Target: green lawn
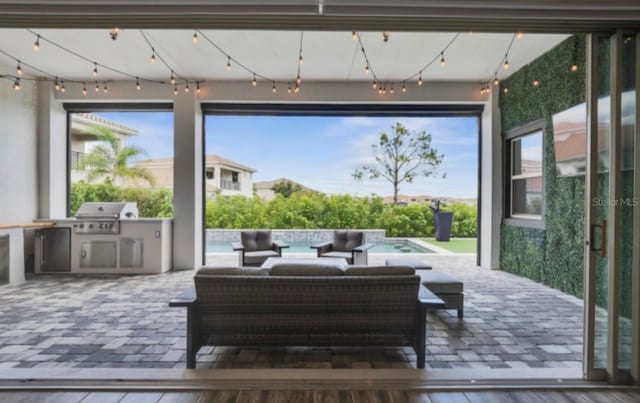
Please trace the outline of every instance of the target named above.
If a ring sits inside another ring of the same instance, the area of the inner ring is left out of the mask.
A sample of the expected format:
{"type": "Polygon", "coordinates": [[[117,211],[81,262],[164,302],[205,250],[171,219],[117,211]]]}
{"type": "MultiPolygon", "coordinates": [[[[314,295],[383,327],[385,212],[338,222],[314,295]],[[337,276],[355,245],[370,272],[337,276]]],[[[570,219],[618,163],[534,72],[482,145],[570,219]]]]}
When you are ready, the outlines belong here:
{"type": "Polygon", "coordinates": [[[454,253],[476,253],[476,238],[462,238],[452,239],[448,242],[441,242],[437,241],[433,238],[421,238],[421,240],[429,244],[431,244],[454,253]]]}

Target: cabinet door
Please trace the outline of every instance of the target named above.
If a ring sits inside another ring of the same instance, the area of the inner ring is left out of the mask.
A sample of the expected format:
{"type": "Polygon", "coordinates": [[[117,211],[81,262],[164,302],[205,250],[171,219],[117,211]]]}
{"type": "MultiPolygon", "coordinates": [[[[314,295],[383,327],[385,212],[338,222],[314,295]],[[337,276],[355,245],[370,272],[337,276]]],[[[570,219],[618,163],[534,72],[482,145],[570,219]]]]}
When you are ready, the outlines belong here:
{"type": "Polygon", "coordinates": [[[81,242],[80,261],[80,268],[117,268],[117,241],[95,241],[81,242]]]}
{"type": "Polygon", "coordinates": [[[125,238],[120,239],[120,268],[142,268],[144,265],[144,239],[125,238]]]}
{"type": "Polygon", "coordinates": [[[41,255],[40,268],[40,272],[70,272],[71,269],[70,264],[70,228],[49,228],[40,230],[40,251],[41,255]]]}

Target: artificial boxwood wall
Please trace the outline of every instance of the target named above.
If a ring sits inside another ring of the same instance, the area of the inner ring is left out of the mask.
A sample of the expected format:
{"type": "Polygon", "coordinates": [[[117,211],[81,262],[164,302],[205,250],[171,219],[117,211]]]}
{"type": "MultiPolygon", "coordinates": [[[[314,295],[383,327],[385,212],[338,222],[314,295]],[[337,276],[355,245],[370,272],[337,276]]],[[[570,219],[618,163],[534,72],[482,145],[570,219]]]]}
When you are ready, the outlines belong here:
{"type": "Polygon", "coordinates": [[[503,270],[527,277],[581,298],[583,290],[584,216],[585,176],[556,177],[553,138],[552,115],[585,101],[585,45],[584,36],[572,36],[514,74],[500,85],[500,104],[503,132],[508,131],[539,119],[545,119],[544,143],[545,219],[545,229],[537,229],[506,225],[502,225],[500,265],[503,270]],[[578,72],[572,72],[571,67],[574,62],[579,66],[578,72]],[[534,87],[533,80],[538,80],[541,85],[534,87]]]}

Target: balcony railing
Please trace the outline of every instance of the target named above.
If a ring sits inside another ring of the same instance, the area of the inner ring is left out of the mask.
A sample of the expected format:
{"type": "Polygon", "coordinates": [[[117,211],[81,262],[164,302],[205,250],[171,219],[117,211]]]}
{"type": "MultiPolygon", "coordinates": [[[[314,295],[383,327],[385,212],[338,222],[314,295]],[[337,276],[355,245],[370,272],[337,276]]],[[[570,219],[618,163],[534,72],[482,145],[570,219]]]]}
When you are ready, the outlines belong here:
{"type": "Polygon", "coordinates": [[[239,191],[240,189],[240,183],[238,182],[229,181],[225,180],[221,180],[221,187],[222,189],[231,190],[235,190],[239,191]]]}
{"type": "Polygon", "coordinates": [[[80,164],[80,162],[85,155],[83,152],[71,151],[71,169],[74,170],[79,170],[80,164]]]}

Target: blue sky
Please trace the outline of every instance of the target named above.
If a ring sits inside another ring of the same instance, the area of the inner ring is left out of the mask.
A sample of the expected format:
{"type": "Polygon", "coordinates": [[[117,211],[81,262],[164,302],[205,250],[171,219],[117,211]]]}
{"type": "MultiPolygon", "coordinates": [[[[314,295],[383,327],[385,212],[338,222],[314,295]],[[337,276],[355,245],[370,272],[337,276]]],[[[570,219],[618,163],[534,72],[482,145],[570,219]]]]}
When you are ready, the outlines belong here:
{"type": "MultiPolygon", "coordinates": [[[[220,155],[256,169],[253,181],[262,181],[285,177],[320,191],[333,194],[344,193],[361,196],[375,194],[384,196],[393,194],[391,184],[383,180],[371,180],[355,181],[351,175],[356,168],[373,161],[370,145],[375,143],[381,131],[387,131],[396,122],[401,122],[411,130],[423,130],[432,135],[432,146],[445,156],[441,171],[446,173],[446,179],[420,178],[410,184],[402,184],[400,190],[401,194],[476,198],[477,182],[478,121],[474,118],[341,117],[261,116],[213,116],[206,116],[206,152],[220,155]]],[[[98,113],[103,117],[119,122],[138,130],[140,134],[131,140],[131,144],[144,148],[149,158],[170,157],[173,151],[173,123],[171,113],[137,113],[98,113]]]]}

